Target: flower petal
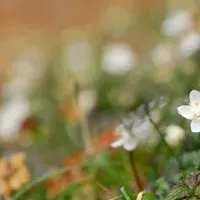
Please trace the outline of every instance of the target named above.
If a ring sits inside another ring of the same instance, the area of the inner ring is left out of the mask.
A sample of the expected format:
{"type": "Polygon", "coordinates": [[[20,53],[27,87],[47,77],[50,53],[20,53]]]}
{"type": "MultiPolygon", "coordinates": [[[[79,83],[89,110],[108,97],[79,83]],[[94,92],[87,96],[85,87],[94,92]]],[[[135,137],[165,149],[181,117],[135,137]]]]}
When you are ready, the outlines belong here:
{"type": "Polygon", "coordinates": [[[181,105],[183,106],[179,106],[177,109],[179,114],[186,118],[187,119],[193,119],[193,117],[195,113],[194,109],[190,106],[188,105],[181,105]]]}
{"type": "Polygon", "coordinates": [[[117,148],[123,145],[124,141],[124,139],[119,139],[111,143],[111,147],[113,148],[117,148]]]}
{"type": "Polygon", "coordinates": [[[190,93],[189,97],[190,99],[191,104],[194,105],[196,104],[194,103],[198,103],[200,106],[200,92],[196,90],[192,90],[190,93]]]}
{"type": "Polygon", "coordinates": [[[199,118],[197,119],[192,120],[191,125],[191,131],[195,133],[200,132],[200,119],[199,118]]]}
{"type": "Polygon", "coordinates": [[[135,149],[137,145],[137,142],[132,140],[128,140],[125,144],[124,142],[124,147],[127,151],[131,151],[135,149]]]}

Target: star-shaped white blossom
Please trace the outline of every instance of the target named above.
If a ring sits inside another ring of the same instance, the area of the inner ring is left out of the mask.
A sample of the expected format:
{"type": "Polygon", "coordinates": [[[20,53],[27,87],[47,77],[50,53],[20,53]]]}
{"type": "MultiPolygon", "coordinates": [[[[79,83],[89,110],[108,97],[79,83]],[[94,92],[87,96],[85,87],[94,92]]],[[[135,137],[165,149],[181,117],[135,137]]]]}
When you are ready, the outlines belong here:
{"type": "Polygon", "coordinates": [[[189,97],[190,101],[189,105],[183,105],[178,107],[177,109],[179,114],[186,118],[187,119],[191,120],[191,131],[196,133],[199,132],[200,132],[200,92],[196,91],[197,90],[192,90],[190,93],[189,97]]]}

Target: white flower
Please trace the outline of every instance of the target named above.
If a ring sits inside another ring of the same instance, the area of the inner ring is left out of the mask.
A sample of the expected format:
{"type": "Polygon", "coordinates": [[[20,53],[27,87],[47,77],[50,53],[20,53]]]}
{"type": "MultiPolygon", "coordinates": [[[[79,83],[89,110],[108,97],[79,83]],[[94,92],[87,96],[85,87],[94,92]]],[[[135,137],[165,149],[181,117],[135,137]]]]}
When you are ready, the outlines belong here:
{"type": "Polygon", "coordinates": [[[162,33],[166,36],[180,36],[184,34],[186,32],[192,30],[192,25],[193,25],[191,13],[188,11],[183,10],[181,11],[173,11],[173,12],[169,14],[168,18],[163,22],[162,27],[162,33]]]}
{"type": "Polygon", "coordinates": [[[105,72],[118,75],[123,74],[129,71],[135,65],[136,61],[136,57],[134,53],[128,45],[124,44],[114,44],[104,47],[103,52],[102,68],[105,72]]]}
{"type": "Polygon", "coordinates": [[[5,138],[3,139],[8,139],[12,137],[16,136],[16,135],[20,129],[21,126],[24,121],[28,116],[30,111],[29,105],[26,99],[25,99],[21,97],[16,97],[15,99],[11,100],[1,107],[0,108],[0,137],[5,138]]]}
{"type": "Polygon", "coordinates": [[[165,139],[168,144],[172,146],[178,146],[184,139],[185,138],[184,131],[180,126],[175,125],[171,125],[167,127],[166,132],[165,139]]]}
{"type": "Polygon", "coordinates": [[[193,31],[189,33],[184,37],[183,38],[180,42],[179,50],[182,56],[185,57],[191,56],[193,54],[200,49],[200,34],[194,31],[193,31]]]}
{"type": "Polygon", "coordinates": [[[40,49],[36,48],[32,48],[27,50],[13,62],[9,72],[9,80],[4,83],[2,87],[2,96],[7,99],[12,98],[17,96],[21,96],[25,95],[33,88],[35,84],[39,82],[45,71],[44,62],[45,62],[45,58],[43,53],[40,49]]]}
{"type": "Polygon", "coordinates": [[[29,91],[32,86],[32,82],[26,79],[18,78],[14,78],[16,79],[10,80],[10,81],[3,84],[2,87],[2,96],[6,99],[12,98],[18,96],[25,95],[29,91]]]}
{"type": "Polygon", "coordinates": [[[116,134],[116,136],[120,137],[110,145],[112,146],[110,147],[116,148],[122,146],[128,151],[131,151],[135,149],[138,143],[139,142],[135,139],[137,138],[132,137],[132,135],[128,132],[123,125],[121,125],[117,127],[115,132],[116,134]]]}
{"type": "MultiPolygon", "coordinates": [[[[129,131],[124,125],[120,125],[117,127],[115,132],[118,139],[111,144],[111,147],[116,148],[121,146],[128,151],[131,151],[135,149],[138,145],[146,143],[150,135],[150,124],[148,120],[138,120],[136,119],[133,124],[129,131]]],[[[128,121],[127,123],[129,123],[128,121]]]]}
{"type": "Polygon", "coordinates": [[[190,101],[189,105],[183,105],[178,107],[177,109],[179,114],[186,118],[187,119],[191,120],[191,131],[194,132],[200,132],[200,92],[196,91],[197,90],[192,90],[190,93],[189,97],[190,101]]]}

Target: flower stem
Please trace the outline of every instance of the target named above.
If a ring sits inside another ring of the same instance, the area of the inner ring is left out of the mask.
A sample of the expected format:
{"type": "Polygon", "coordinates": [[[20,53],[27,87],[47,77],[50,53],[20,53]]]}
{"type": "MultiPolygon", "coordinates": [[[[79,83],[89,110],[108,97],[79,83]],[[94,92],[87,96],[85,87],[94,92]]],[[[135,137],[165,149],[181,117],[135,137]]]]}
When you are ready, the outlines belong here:
{"type": "Polygon", "coordinates": [[[172,147],[168,145],[168,144],[165,139],[164,135],[160,130],[158,124],[154,121],[149,113],[149,112],[147,109],[147,114],[150,122],[159,135],[162,142],[166,147],[168,150],[172,157],[176,158],[177,161],[179,165],[179,168],[182,168],[182,162],[180,158],[176,156],[176,155],[172,147]]]}
{"type": "Polygon", "coordinates": [[[153,126],[159,135],[162,141],[168,149],[171,155],[174,156],[175,156],[175,154],[173,150],[167,143],[164,138],[164,136],[160,130],[158,126],[149,115],[149,120],[150,122],[153,126]]]}
{"type": "Polygon", "coordinates": [[[131,167],[132,172],[137,186],[139,192],[144,190],[144,187],[142,182],[139,176],[139,175],[135,162],[134,157],[134,153],[135,152],[131,151],[129,153],[129,160],[131,167]]]}
{"type": "Polygon", "coordinates": [[[78,101],[78,97],[80,93],[80,86],[78,81],[75,75],[73,74],[72,74],[74,78],[74,89],[75,87],[74,96],[76,105],[79,111],[80,128],[81,128],[82,137],[84,148],[85,154],[89,156],[93,154],[94,152],[94,148],[92,142],[92,138],[89,129],[87,116],[86,115],[80,106],[78,101]]]}
{"type": "Polygon", "coordinates": [[[93,149],[92,140],[89,130],[88,126],[87,117],[86,119],[85,115],[79,105],[78,104],[80,115],[80,125],[82,132],[82,138],[84,143],[84,147],[86,155],[92,155],[94,151],[93,149]]]}
{"type": "MultiPolygon", "coordinates": [[[[92,138],[90,132],[88,123],[88,119],[86,115],[80,105],[78,99],[80,92],[80,86],[78,81],[75,75],[73,73],[74,81],[74,98],[76,105],[79,110],[79,115],[80,125],[82,137],[84,148],[84,149],[86,156],[92,156],[94,153],[94,147],[92,142],[92,138]]],[[[95,190],[92,184],[88,184],[88,186],[83,189],[88,191],[86,192],[82,192],[86,195],[88,200],[91,200],[96,199],[95,196],[95,190]]],[[[89,173],[92,173],[92,169],[91,172],[89,173]]]]}
{"type": "Polygon", "coordinates": [[[48,180],[49,179],[65,173],[66,172],[70,171],[73,168],[68,167],[64,167],[57,171],[48,172],[42,176],[37,178],[25,186],[20,190],[17,192],[15,194],[12,198],[12,200],[16,200],[21,199],[23,195],[24,195],[35,186],[38,185],[43,182],[48,180]]]}

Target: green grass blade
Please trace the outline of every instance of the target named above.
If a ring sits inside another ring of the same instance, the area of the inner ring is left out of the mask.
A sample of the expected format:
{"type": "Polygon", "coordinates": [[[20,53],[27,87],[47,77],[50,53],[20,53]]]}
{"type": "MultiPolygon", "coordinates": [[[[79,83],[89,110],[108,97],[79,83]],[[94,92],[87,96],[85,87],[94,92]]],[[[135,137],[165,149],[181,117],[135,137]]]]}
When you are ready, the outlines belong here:
{"type": "Polygon", "coordinates": [[[122,194],[125,198],[127,200],[131,200],[131,199],[126,191],[124,187],[123,187],[121,188],[120,189],[122,194]]]}
{"type": "Polygon", "coordinates": [[[48,180],[48,179],[53,177],[64,173],[69,171],[70,170],[72,169],[68,167],[64,167],[66,168],[61,168],[61,169],[54,172],[49,172],[38,178],[34,180],[28,184],[23,188],[16,193],[12,198],[12,200],[17,200],[22,197],[22,196],[36,185],[43,182],[44,181],[48,180]]]}

